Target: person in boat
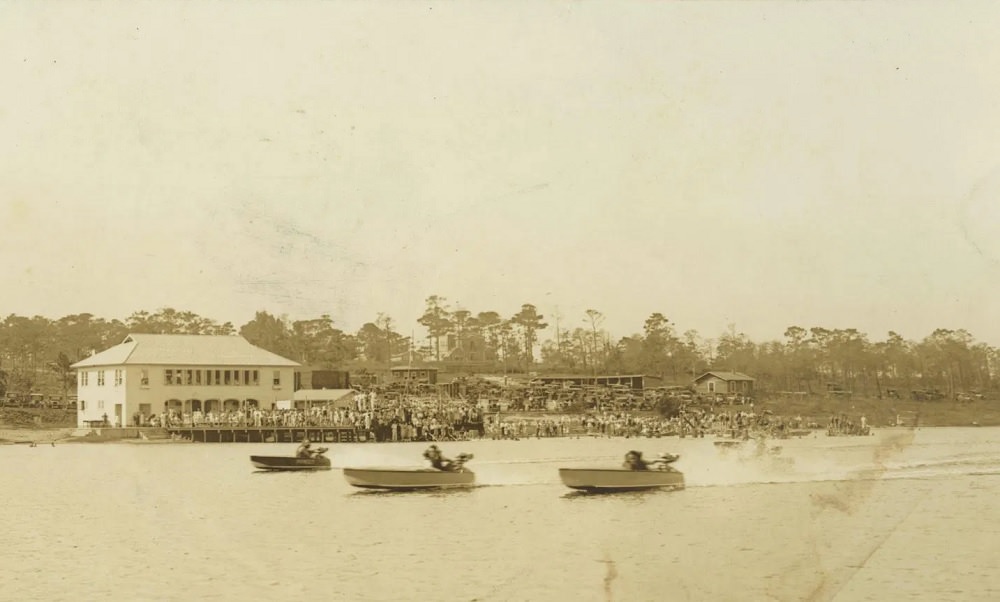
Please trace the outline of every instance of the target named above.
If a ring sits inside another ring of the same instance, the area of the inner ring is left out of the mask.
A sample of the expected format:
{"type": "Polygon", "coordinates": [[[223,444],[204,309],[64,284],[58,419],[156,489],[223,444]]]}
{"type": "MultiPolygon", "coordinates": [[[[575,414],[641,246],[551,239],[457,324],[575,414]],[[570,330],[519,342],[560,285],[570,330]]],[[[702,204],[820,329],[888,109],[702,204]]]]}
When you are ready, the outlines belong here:
{"type": "Polygon", "coordinates": [[[630,470],[670,470],[669,464],[677,460],[678,456],[666,453],[662,453],[655,459],[651,461],[646,461],[642,456],[642,452],[633,450],[626,454],[623,467],[630,470]]]}
{"type": "Polygon", "coordinates": [[[649,470],[649,464],[642,457],[642,453],[633,449],[627,453],[622,467],[631,470],[649,470]]]}
{"type": "Polygon", "coordinates": [[[301,458],[312,458],[315,454],[314,450],[311,449],[311,443],[308,439],[304,439],[300,445],[297,449],[296,453],[296,457],[301,458]]]}
{"type": "Polygon", "coordinates": [[[430,462],[432,467],[438,470],[447,471],[451,470],[453,466],[453,461],[444,457],[436,445],[431,445],[423,454],[426,459],[430,462]]]}

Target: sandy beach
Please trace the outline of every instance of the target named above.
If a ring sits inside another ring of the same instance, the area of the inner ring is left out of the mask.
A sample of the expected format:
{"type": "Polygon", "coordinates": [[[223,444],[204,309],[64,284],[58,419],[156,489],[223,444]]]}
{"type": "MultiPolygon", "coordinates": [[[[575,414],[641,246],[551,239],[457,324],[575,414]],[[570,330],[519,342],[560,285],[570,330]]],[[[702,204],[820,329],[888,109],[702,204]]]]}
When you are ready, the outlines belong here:
{"type": "Polygon", "coordinates": [[[57,428],[43,429],[21,428],[0,428],[0,444],[23,443],[47,443],[70,440],[74,438],[74,435],[78,429],[72,428],[57,428]]]}

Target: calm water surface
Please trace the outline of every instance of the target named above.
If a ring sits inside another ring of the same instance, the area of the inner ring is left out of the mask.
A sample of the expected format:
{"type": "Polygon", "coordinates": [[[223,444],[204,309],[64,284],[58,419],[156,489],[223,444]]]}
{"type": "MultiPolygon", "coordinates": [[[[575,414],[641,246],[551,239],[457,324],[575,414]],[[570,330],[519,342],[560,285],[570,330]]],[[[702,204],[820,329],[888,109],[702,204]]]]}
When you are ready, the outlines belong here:
{"type": "Polygon", "coordinates": [[[233,444],[72,444],[32,448],[22,445],[0,446],[3,540],[0,550],[0,599],[13,600],[448,600],[1000,600],[1000,519],[994,505],[1000,494],[1000,429],[883,430],[868,438],[813,437],[724,450],[707,439],[561,439],[452,443],[442,446],[448,455],[471,451],[480,488],[438,493],[372,493],[349,488],[336,467],[415,464],[424,444],[332,445],[333,471],[303,474],[255,473],[248,460],[249,454],[291,454],[289,446],[233,444]],[[591,495],[572,493],[558,482],[557,467],[617,463],[628,449],[678,452],[689,485],[684,491],[591,495]]]}

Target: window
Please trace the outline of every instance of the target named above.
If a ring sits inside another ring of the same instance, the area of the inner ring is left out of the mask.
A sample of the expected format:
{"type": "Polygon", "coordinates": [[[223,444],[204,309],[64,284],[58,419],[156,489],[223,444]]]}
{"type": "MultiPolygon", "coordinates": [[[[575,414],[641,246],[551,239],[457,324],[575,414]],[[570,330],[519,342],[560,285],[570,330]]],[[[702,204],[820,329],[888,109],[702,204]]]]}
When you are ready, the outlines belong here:
{"type": "Polygon", "coordinates": [[[233,373],[233,384],[238,385],[242,384],[241,383],[241,379],[240,378],[241,372],[238,370],[234,370],[233,373]]]}
{"type": "Polygon", "coordinates": [[[171,369],[167,369],[165,370],[165,374],[164,381],[165,385],[172,385],[173,383],[173,370],[171,369]]]}
{"type": "Polygon", "coordinates": [[[280,386],[281,384],[281,380],[280,371],[276,370],[273,373],[273,385],[276,386],[280,386]]]}
{"type": "Polygon", "coordinates": [[[105,371],[101,370],[100,369],[97,373],[97,386],[104,386],[105,384],[105,371]]]}
{"type": "Polygon", "coordinates": [[[243,373],[243,384],[246,385],[250,385],[251,383],[250,374],[251,374],[249,370],[245,370],[243,373]]]}
{"type": "Polygon", "coordinates": [[[226,385],[230,385],[232,381],[231,371],[229,370],[225,370],[224,373],[224,384],[226,385]]]}
{"type": "Polygon", "coordinates": [[[253,370],[252,373],[252,384],[255,386],[259,386],[260,379],[259,378],[259,371],[257,370],[253,370]]]}
{"type": "Polygon", "coordinates": [[[105,401],[101,400],[99,401],[98,402],[98,409],[103,409],[104,407],[104,402],[105,401]]]}
{"type": "Polygon", "coordinates": [[[219,385],[222,383],[221,376],[221,370],[215,370],[214,383],[215,385],[219,385]]]}
{"type": "Polygon", "coordinates": [[[142,386],[149,386],[149,376],[148,369],[141,369],[141,375],[140,382],[142,386]]]}
{"type": "Polygon", "coordinates": [[[80,400],[80,404],[79,408],[81,412],[82,411],[86,410],[86,400],[80,400]]]}
{"type": "Polygon", "coordinates": [[[194,374],[195,378],[195,384],[200,386],[202,383],[202,375],[203,371],[201,370],[196,370],[194,374]]]}
{"type": "Polygon", "coordinates": [[[185,384],[189,386],[193,384],[193,370],[188,369],[190,370],[186,370],[185,375],[185,384]]]}
{"type": "Polygon", "coordinates": [[[82,386],[86,386],[88,385],[89,377],[89,372],[85,371],[81,371],[83,372],[80,372],[80,385],[82,386]]]}
{"type": "Polygon", "coordinates": [[[115,386],[121,386],[123,382],[123,371],[119,369],[115,369],[114,382],[115,386]]]}

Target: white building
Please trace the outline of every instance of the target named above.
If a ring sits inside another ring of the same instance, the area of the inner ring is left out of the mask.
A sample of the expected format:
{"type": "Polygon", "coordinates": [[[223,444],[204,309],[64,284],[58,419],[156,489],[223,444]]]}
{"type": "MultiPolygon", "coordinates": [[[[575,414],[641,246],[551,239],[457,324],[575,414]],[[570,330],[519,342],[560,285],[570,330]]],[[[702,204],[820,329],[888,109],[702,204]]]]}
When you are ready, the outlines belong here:
{"type": "Polygon", "coordinates": [[[82,427],[105,421],[112,426],[131,426],[137,415],[144,417],[173,410],[183,413],[228,411],[248,406],[271,410],[279,400],[292,398],[295,368],[300,364],[252,345],[238,336],[131,334],[120,344],[74,364],[78,379],[78,426],[82,427]]]}

